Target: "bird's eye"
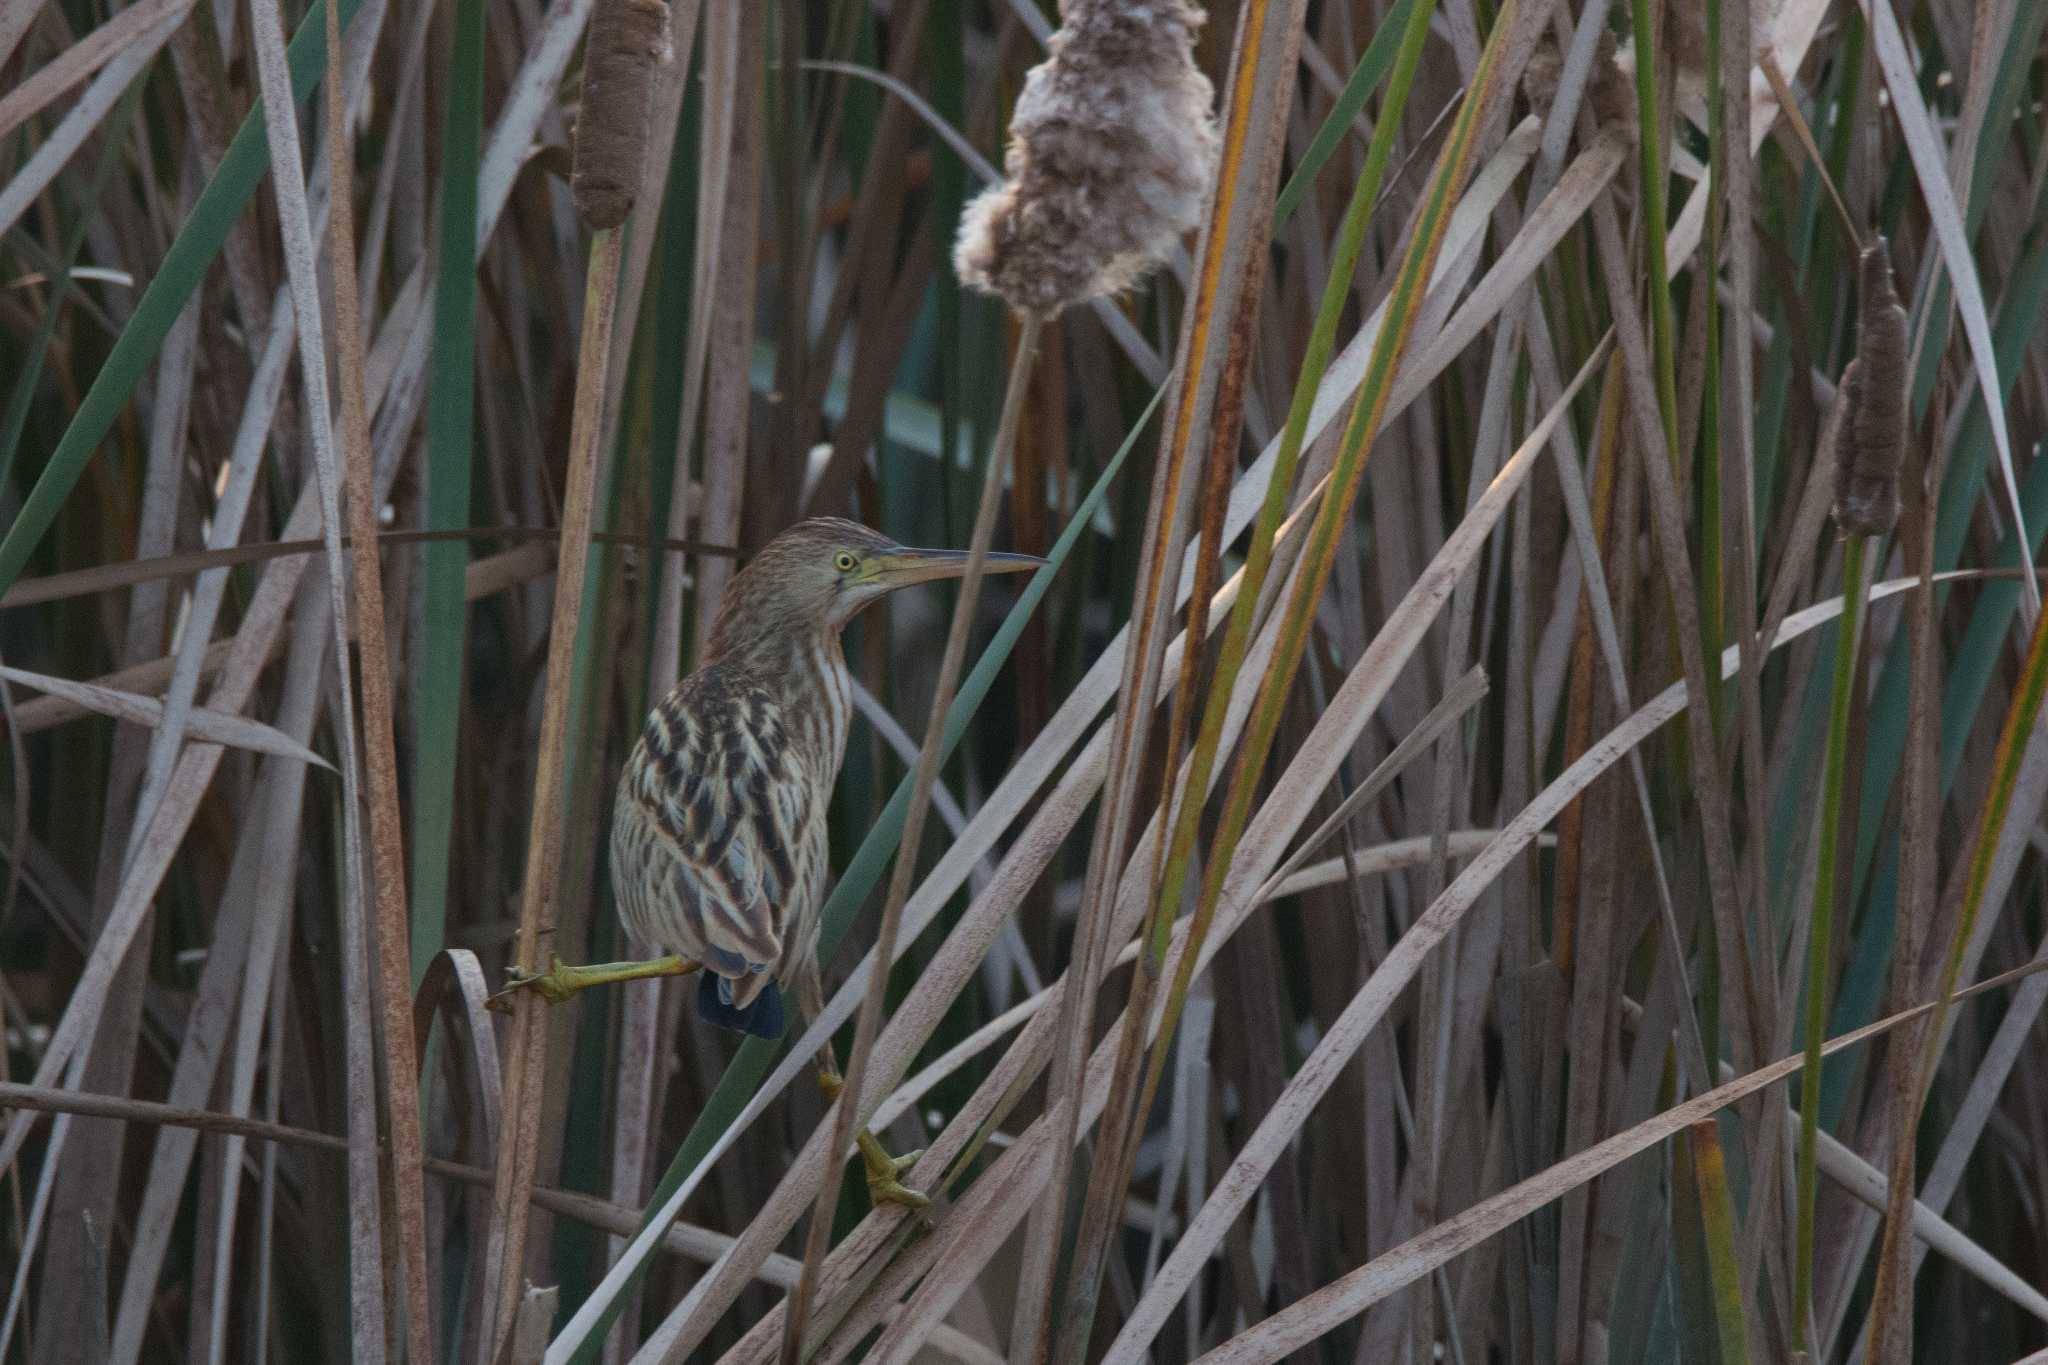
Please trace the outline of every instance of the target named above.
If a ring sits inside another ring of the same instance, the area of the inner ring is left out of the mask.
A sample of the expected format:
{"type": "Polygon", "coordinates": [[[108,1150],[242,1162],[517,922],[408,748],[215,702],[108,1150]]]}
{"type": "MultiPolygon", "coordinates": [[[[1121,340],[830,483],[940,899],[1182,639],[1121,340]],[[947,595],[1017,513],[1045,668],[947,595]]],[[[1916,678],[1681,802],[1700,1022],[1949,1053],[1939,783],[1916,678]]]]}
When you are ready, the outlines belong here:
{"type": "Polygon", "coordinates": [[[858,561],[855,555],[847,551],[841,551],[835,557],[835,566],[841,572],[852,572],[857,566],[858,561]]]}

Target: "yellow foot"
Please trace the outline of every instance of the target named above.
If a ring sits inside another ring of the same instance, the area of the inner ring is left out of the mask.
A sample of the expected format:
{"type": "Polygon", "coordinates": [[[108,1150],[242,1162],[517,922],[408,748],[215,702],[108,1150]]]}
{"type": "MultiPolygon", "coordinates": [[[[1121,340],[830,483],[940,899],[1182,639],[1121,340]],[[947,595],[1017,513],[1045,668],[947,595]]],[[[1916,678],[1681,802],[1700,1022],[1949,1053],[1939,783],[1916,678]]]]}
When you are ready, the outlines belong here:
{"type": "Polygon", "coordinates": [[[909,1172],[923,1153],[922,1149],[897,1157],[891,1156],[870,1133],[863,1132],[859,1140],[871,1199],[878,1205],[886,1202],[898,1204],[913,1210],[922,1210],[930,1204],[929,1196],[901,1184],[900,1177],[909,1172]]]}
{"type": "MultiPolygon", "coordinates": [[[[923,1148],[901,1157],[891,1156],[871,1132],[863,1128],[857,1139],[871,1200],[876,1204],[895,1203],[913,1210],[922,1210],[930,1204],[929,1196],[901,1184],[900,1177],[909,1171],[923,1154],[923,1148]]],[[[836,1099],[843,1089],[843,1080],[836,1072],[820,1067],[816,1079],[828,1102],[836,1099]]]]}
{"type": "Polygon", "coordinates": [[[525,973],[515,967],[509,970],[507,987],[487,998],[487,1007],[497,1012],[510,1012],[512,998],[520,991],[535,990],[551,1005],[565,1002],[578,992],[585,983],[578,981],[574,968],[551,956],[549,970],[536,974],[525,973]]]}
{"type": "Polygon", "coordinates": [[[551,1004],[559,1004],[590,987],[658,977],[686,975],[699,969],[701,964],[693,960],[672,955],[650,960],[576,965],[566,964],[551,955],[549,968],[545,973],[531,974],[512,969],[505,989],[488,998],[487,1007],[501,1012],[509,1012],[513,995],[520,990],[536,990],[551,1004]]]}

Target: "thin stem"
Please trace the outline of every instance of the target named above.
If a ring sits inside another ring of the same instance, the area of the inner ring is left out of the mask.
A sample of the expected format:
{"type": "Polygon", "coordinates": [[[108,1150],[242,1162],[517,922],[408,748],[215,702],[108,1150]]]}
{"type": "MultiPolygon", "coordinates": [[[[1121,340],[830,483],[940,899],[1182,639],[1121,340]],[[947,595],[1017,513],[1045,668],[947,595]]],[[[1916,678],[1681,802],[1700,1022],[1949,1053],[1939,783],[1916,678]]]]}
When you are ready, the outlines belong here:
{"type": "MultiPolygon", "coordinates": [[[[1726,638],[1726,573],[1723,500],[1721,305],[1714,289],[1715,263],[1720,256],[1723,209],[1719,194],[1708,199],[1702,288],[1695,305],[1704,309],[1704,377],[1701,393],[1698,463],[1700,493],[1698,538],[1700,544],[1702,613],[1707,658],[1719,658],[1726,638]]],[[[1717,735],[1726,738],[1726,686],[1715,686],[1710,690],[1711,712],[1717,735]]],[[[1718,110],[1718,100],[1711,100],[1709,109],[1718,110]]]]}
{"type": "MultiPolygon", "coordinates": [[[[259,1142],[346,1155],[348,1139],[332,1133],[217,1111],[195,1109],[115,1095],[0,1081],[0,1110],[42,1112],[235,1136],[259,1142]]],[[[531,1191],[534,1205],[602,1231],[625,1235],[638,1228],[641,1211],[593,1196],[536,1184],[531,1191]]],[[[490,1168],[429,1156],[422,1163],[423,1173],[469,1186],[489,1189],[494,1177],[490,1168]]],[[[662,1243],[669,1250],[702,1262],[712,1250],[702,1233],[683,1224],[671,1224],[662,1243]]]]}
{"type": "MultiPolygon", "coordinates": [[[[1306,648],[1309,623],[1335,561],[1338,535],[1356,497],[1369,450],[1386,412],[1394,376],[1419,315],[1424,286],[1436,262],[1453,204],[1469,173],[1476,132],[1499,89],[1494,77],[1516,7],[1511,0],[1501,8],[1471,83],[1475,96],[1464,101],[1443,149],[1377,332],[1373,355],[1356,397],[1286,601],[1272,658],[1260,683],[1238,748],[1186,942],[1165,998],[1161,1021],[1133,1101],[1123,1101],[1126,1118],[1115,1128],[1106,1120],[1098,1171],[1108,1178],[1091,1182],[1088,1206],[1098,1211],[1122,1200],[1136,1160],[1135,1133],[1156,1095],[1200,951],[1215,918],[1224,880],[1250,814],[1255,789],[1277,733],[1280,713],[1306,648]]],[[[1269,567],[1277,508],[1294,482],[1284,439],[1255,538],[1226,634],[1183,811],[1199,807],[1206,792],[1200,750],[1216,745],[1210,730],[1235,688],[1241,657],[1260,596],[1254,574],[1269,567]]],[[[1078,1359],[1085,1346],[1101,1275],[1101,1243],[1083,1243],[1071,1280],[1072,1293],[1058,1360],[1078,1359]]],[[[1431,6],[1417,6],[1389,98],[1403,98],[1431,6]]],[[[1118,1075],[1110,1089],[1128,1093],[1132,1069],[1141,1053],[1143,1029],[1134,1025],[1119,1046],[1118,1075]]],[[[1161,893],[1149,910],[1175,903],[1187,873],[1169,853],[1161,893]]],[[[1151,971],[1164,967],[1164,927],[1156,922],[1148,935],[1151,971]]],[[[1134,991],[1130,1017],[1141,1020],[1143,1008],[1134,991]]],[[[1305,365],[1302,383],[1311,395],[1315,381],[1305,365]]],[[[1331,276],[1348,278],[1349,268],[1340,265],[1331,276]]]]}
{"type": "MultiPolygon", "coordinates": [[[[1201,944],[1211,924],[1233,851],[1248,819],[1257,781],[1275,736],[1286,695],[1305,649],[1310,621],[1334,561],[1340,527],[1349,513],[1390,394],[1392,380],[1420,309],[1424,284],[1435,262],[1455,194],[1466,178],[1474,130],[1487,100],[1468,100],[1447,144],[1392,296],[1330,477],[1330,488],[1309,532],[1305,566],[1286,605],[1280,642],[1260,687],[1232,775],[1189,936],[1167,998],[1165,1013],[1148,1065],[1137,1111],[1144,1112],[1156,1090],[1201,944]]],[[[1229,629],[1249,634],[1249,619],[1256,602],[1248,569],[1229,629]]],[[[1491,40],[1471,85],[1487,93],[1500,45],[1491,40]]],[[[1219,714],[1227,701],[1230,675],[1219,665],[1211,707],[1219,714]]],[[[1511,3],[1495,18],[1495,37],[1510,31],[1511,3]]],[[[1418,10],[1426,23],[1429,5],[1418,10]]]]}
{"type": "MultiPolygon", "coordinates": [[[[437,272],[434,285],[434,340],[425,429],[425,520],[435,530],[461,526],[469,520],[475,415],[478,161],[482,127],[484,14],[483,0],[458,0],[453,7],[444,117],[439,153],[442,170],[437,272]]],[[[456,803],[455,783],[468,613],[463,588],[470,547],[460,541],[432,544],[419,560],[421,633],[412,673],[413,795],[411,973],[417,983],[444,940],[456,803]]]]}
{"type": "Polygon", "coordinates": [[[1691,1150],[1691,1161],[1703,1233],[1712,1304],[1714,1330],[1721,1365],[1748,1365],[1746,1318],[1736,1246],[1736,1213],[1716,1120],[1709,1118],[1697,1121],[1685,1135],[1691,1150]]]}
{"type": "MultiPolygon", "coordinates": [[[[1162,837],[1140,941],[1146,945],[1134,975],[1128,1010],[1134,1019],[1148,1015],[1164,968],[1174,913],[1183,899],[1200,820],[1220,750],[1230,697],[1251,642],[1256,609],[1274,561],[1275,541],[1287,508],[1314,403],[1328,366],[1428,31],[1435,4],[1417,2],[1406,16],[1381,112],[1339,230],[1338,242],[1301,365],[1273,469],[1247,551],[1241,588],[1225,630],[1207,703],[1184,776],[1176,771],[1201,653],[1189,648],[1168,731],[1168,768],[1161,796],[1161,826],[1171,817],[1175,791],[1185,793],[1170,841],[1162,837]]],[[[1118,1206],[1186,987],[1182,984],[1170,999],[1147,1085],[1137,1083],[1145,1058],[1143,1029],[1128,1030],[1119,1046],[1112,1093],[1124,1098],[1105,1111],[1100,1128],[1100,1152],[1081,1220],[1056,1360],[1077,1359],[1085,1348],[1109,1240],[1110,1214],[1118,1206]]],[[[1080,1110],[1077,1094],[1068,1111],[1069,1136],[1059,1144],[1057,1160],[1070,1160],[1080,1110]]],[[[1085,992],[1100,972],[1092,962],[1074,977],[1085,992]]],[[[1190,606],[1190,640],[1198,638],[1205,607],[1190,606]]],[[[1055,1180],[1050,1198],[1055,1210],[1064,1209],[1063,1184],[1055,1180]]],[[[1203,602],[1206,588],[1198,580],[1190,603],[1203,602]]],[[[1114,876],[1105,881],[1102,894],[1113,897],[1114,876]]]]}
{"type": "Polygon", "coordinates": [[[377,534],[377,498],[364,375],[366,368],[358,289],[352,178],[354,152],[346,116],[338,6],[326,5],[328,99],[326,129],[331,182],[329,236],[341,438],[361,670],[361,726],[370,831],[370,887],[376,918],[375,981],[382,1026],[393,1195],[403,1257],[407,1344],[414,1359],[426,1360],[432,1337],[424,1182],[419,1069],[411,1036],[412,986],[404,837],[395,746],[391,675],[377,534]]]}
{"type": "Polygon", "coordinates": [[[947,716],[952,705],[976,608],[1001,490],[1003,472],[1009,461],[1036,356],[1042,318],[1023,314],[995,442],[987,464],[970,545],[919,757],[875,948],[875,966],[856,1022],[855,1040],[833,1113],[833,1138],[820,1157],[824,1165],[806,1236],[802,1270],[785,1314],[781,1358],[785,1365],[800,1365],[803,1335],[837,1204],[845,1151],[856,1124],[869,1057],[879,1028],[891,964],[920,849],[921,836],[939,766],[947,716]]]}
{"type": "Polygon", "coordinates": [[[1637,54],[1636,83],[1638,101],[1640,172],[1648,287],[1651,311],[1657,396],[1669,456],[1675,463],[1679,459],[1674,334],[1668,270],[1666,261],[1667,199],[1661,139],[1656,70],[1658,62],[1649,0],[1632,0],[1632,22],[1637,54]]]}
{"type": "MultiPolygon", "coordinates": [[[[602,406],[610,354],[622,248],[620,229],[594,233],[587,272],[585,319],[578,366],[543,705],[516,955],[518,967],[531,974],[553,929],[567,805],[567,734],[575,646],[583,603],[600,446],[602,406]]],[[[515,1001],[502,1104],[506,1127],[499,1140],[492,1235],[487,1253],[488,1332],[500,1341],[511,1326],[522,1286],[528,1207],[538,1162],[547,1037],[546,1003],[528,991],[515,1001]]]]}
{"type": "Polygon", "coordinates": [[[1864,577],[1865,537],[1851,533],[1844,542],[1843,617],[1838,628],[1833,686],[1826,745],[1815,886],[1810,916],[1806,986],[1804,1065],[1802,1071],[1798,1164],[1794,1312],[1794,1343],[1797,1350],[1808,1347],[1812,1310],[1816,1168],[1823,1050],[1827,1013],[1827,976],[1831,953],[1839,818],[1843,805],[1849,718],[1856,679],[1856,662],[1866,591],[1864,577]]]}
{"type": "MultiPolygon", "coordinates": [[[[1026,1227],[1010,1344],[1013,1357],[1031,1361],[1065,1358],[1051,1336],[1056,1318],[1085,1319],[1092,1311],[1093,1269],[1107,1235],[1099,1217],[1084,1213],[1074,1243],[1071,1282],[1088,1287],[1061,1303],[1055,1292],[1086,1085],[1088,1045],[1126,858],[1135,837],[1153,715],[1164,685],[1163,661],[1188,533],[1188,481],[1199,439],[1207,442],[1200,482],[1202,541],[1188,598],[1188,638],[1200,639],[1219,551],[1221,501],[1242,424],[1245,376],[1271,226],[1268,196],[1281,149],[1277,128],[1256,116],[1261,92],[1293,78],[1302,18],[1264,0],[1250,0],[1240,12],[1220,126],[1221,142],[1172,388],[1175,410],[1162,437],[1141,553],[1143,573],[1133,605],[1102,806],[1091,843],[1068,979],[1081,984],[1063,997],[1047,1095],[1063,1114],[1048,1186],[1026,1227]]],[[[1173,791],[1192,698],[1183,687],[1170,709],[1162,790],[1173,791]]],[[[1114,1108],[1102,1119],[1106,1145],[1113,1145],[1127,1112],[1114,1108]]],[[[1291,484],[1291,475],[1275,471],[1273,487],[1291,484]]],[[[1183,672],[1198,663],[1200,650],[1188,651],[1183,672]]],[[[1255,537],[1250,563],[1259,564],[1262,545],[1255,537]]]]}
{"type": "Polygon", "coordinates": [[[1968,869],[1961,911],[1954,936],[1944,964],[1936,997],[1938,1003],[1932,1027],[1926,1035],[1916,1089],[1923,1098],[1931,1084],[1940,1054],[1948,1009],[1960,997],[1957,988],[1964,952],[1972,936],[1989,887],[2026,747],[2048,694],[2048,612],[2036,620],[2017,693],[2004,723],[1995,753],[1993,782],[1968,869]]]}

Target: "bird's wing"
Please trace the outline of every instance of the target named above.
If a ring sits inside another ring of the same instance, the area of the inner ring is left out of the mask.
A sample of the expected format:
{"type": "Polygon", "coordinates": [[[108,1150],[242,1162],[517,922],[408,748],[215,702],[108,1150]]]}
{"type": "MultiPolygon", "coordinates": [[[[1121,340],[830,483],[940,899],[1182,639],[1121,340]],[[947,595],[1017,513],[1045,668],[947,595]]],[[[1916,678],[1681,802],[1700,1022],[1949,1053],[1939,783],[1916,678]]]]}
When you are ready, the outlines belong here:
{"type": "Polygon", "coordinates": [[[678,946],[687,951],[700,948],[706,964],[741,988],[763,983],[781,956],[808,800],[802,768],[769,695],[760,687],[713,665],[689,677],[650,714],[621,795],[634,801],[648,826],[648,854],[639,870],[614,867],[615,882],[641,881],[640,892],[686,930],[678,946]]]}

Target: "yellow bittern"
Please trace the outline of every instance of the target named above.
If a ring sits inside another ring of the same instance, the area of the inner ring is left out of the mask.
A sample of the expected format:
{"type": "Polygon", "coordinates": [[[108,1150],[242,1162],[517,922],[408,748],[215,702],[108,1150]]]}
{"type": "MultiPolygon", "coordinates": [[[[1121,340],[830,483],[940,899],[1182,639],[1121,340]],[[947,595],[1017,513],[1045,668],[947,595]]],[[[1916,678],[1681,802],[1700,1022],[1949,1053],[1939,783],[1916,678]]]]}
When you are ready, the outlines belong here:
{"type": "MultiPolygon", "coordinates": [[[[652,710],[623,770],[615,798],[610,845],[613,888],[621,920],[641,941],[670,955],[648,961],[582,965],[554,964],[542,975],[514,977],[511,989],[530,987],[557,1003],[588,986],[703,970],[697,998],[699,1016],[715,1025],[774,1040],[784,1033],[783,987],[793,987],[804,1018],[814,1019],[824,1005],[816,945],[828,874],[827,808],[844,755],[852,709],[851,681],[840,645],[840,631],[863,607],[895,589],[965,573],[968,552],[908,548],[849,520],[822,518],[803,521],[772,540],[729,582],[700,664],[652,710]]],[[[914,1157],[892,1158],[864,1131],[859,1143],[874,1196],[917,1205],[926,1201],[897,1180],[914,1157]]],[[[990,552],[986,572],[1016,572],[1044,562],[1031,556],[990,552]]],[[[819,1054],[819,1083],[836,1095],[840,1075],[829,1041],[819,1054]]]]}

